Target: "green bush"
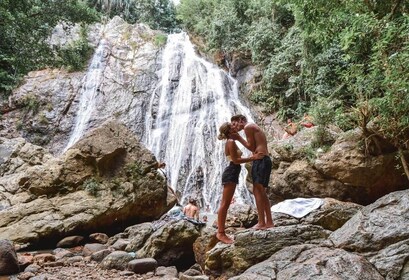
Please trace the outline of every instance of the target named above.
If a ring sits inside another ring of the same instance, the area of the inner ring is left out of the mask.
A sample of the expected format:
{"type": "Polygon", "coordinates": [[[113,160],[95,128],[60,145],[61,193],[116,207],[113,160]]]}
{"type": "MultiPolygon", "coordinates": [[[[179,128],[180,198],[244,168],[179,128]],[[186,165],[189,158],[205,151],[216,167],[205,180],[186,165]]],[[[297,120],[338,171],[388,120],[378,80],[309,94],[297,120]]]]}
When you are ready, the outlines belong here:
{"type": "Polygon", "coordinates": [[[86,191],[93,196],[97,196],[99,191],[100,191],[100,182],[98,182],[98,180],[94,178],[89,178],[91,179],[87,179],[83,184],[84,190],[86,191]]]}
{"type": "Polygon", "coordinates": [[[90,58],[93,50],[88,42],[87,29],[82,25],[80,33],[80,38],[76,41],[72,42],[69,46],[61,48],[58,52],[59,60],[60,60],[58,64],[67,67],[67,70],[71,72],[74,71],[79,71],[85,69],[90,58]]]}
{"type": "Polygon", "coordinates": [[[164,46],[166,44],[167,40],[167,36],[164,34],[158,33],[160,34],[156,34],[154,38],[154,44],[157,46],[164,46]]]}

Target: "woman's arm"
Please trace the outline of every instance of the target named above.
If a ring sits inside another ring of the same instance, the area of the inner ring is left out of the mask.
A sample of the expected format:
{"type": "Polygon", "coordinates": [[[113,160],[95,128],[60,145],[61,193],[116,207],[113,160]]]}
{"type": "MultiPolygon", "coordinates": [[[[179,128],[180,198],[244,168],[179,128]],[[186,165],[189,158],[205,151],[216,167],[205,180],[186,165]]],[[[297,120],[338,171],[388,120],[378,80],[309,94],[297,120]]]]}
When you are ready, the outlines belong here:
{"type": "Polygon", "coordinates": [[[228,140],[227,145],[227,149],[233,163],[238,164],[250,162],[259,159],[260,159],[265,155],[259,154],[254,154],[251,156],[247,158],[243,158],[239,156],[237,152],[238,148],[234,140],[228,140]]]}

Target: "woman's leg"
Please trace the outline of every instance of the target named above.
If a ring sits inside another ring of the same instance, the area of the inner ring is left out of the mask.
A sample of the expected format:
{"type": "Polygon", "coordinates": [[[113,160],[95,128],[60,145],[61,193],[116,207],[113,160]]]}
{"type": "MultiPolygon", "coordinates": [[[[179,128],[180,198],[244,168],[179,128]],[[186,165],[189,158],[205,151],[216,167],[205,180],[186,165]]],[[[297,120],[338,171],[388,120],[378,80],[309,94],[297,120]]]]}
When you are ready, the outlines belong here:
{"type": "Polygon", "coordinates": [[[228,209],[235,191],[236,185],[235,183],[226,183],[224,186],[223,191],[222,198],[219,210],[218,211],[218,231],[216,235],[216,236],[220,241],[224,243],[229,244],[233,243],[233,240],[228,237],[225,233],[225,223],[228,209]]]}

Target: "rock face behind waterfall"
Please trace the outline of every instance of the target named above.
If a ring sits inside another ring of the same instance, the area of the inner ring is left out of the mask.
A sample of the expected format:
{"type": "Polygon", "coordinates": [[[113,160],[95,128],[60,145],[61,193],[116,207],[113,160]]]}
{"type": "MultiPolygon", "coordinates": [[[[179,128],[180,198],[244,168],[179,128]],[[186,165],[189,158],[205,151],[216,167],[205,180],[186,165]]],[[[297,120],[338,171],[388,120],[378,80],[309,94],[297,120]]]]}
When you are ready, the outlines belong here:
{"type": "Polygon", "coordinates": [[[48,244],[70,234],[104,231],[110,232],[138,222],[149,221],[159,217],[175,203],[175,198],[167,192],[167,185],[164,179],[156,170],[157,161],[149,151],[145,149],[129,130],[117,122],[108,122],[101,127],[92,131],[64,154],[56,159],[41,148],[28,143],[20,138],[10,140],[1,138],[0,151],[2,155],[0,187],[0,239],[8,239],[18,243],[41,243],[46,240],[48,244]]]}
{"type": "Polygon", "coordinates": [[[109,118],[114,117],[125,124],[129,128],[138,133],[142,132],[143,128],[145,115],[144,110],[157,84],[161,58],[159,45],[155,43],[156,36],[166,36],[159,32],[153,31],[143,24],[129,25],[117,16],[106,25],[91,28],[93,33],[89,35],[92,45],[103,38],[104,44],[101,48],[99,57],[92,69],[82,72],[69,73],[65,70],[49,69],[29,73],[25,78],[24,83],[14,91],[8,102],[0,104],[0,111],[4,114],[1,120],[1,137],[13,137],[22,136],[30,142],[48,148],[54,153],[58,153],[63,150],[75,125],[77,114],[81,103],[86,102],[80,98],[84,91],[90,90],[95,91],[95,100],[87,106],[92,106],[92,112],[87,123],[87,130],[97,127],[109,118]],[[90,74],[99,69],[99,76],[90,74]]]}

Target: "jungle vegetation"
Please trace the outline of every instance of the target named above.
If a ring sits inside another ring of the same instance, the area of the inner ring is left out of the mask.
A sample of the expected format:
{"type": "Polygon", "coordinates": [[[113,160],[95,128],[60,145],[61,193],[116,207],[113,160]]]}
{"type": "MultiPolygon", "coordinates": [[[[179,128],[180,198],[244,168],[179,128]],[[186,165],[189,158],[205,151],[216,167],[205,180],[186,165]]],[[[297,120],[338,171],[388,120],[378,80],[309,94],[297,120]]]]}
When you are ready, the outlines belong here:
{"type": "Polygon", "coordinates": [[[373,153],[382,153],[381,141],[386,140],[399,150],[404,170],[409,178],[409,171],[405,159],[409,144],[409,1],[401,0],[245,0],[181,0],[178,10],[178,17],[190,33],[203,39],[209,52],[228,55],[232,53],[251,60],[261,72],[261,81],[251,95],[253,101],[263,105],[266,112],[278,112],[278,116],[284,119],[290,117],[300,118],[304,112],[319,112],[318,118],[329,120],[344,130],[360,127],[363,132],[367,144],[374,146],[373,153]]]}

